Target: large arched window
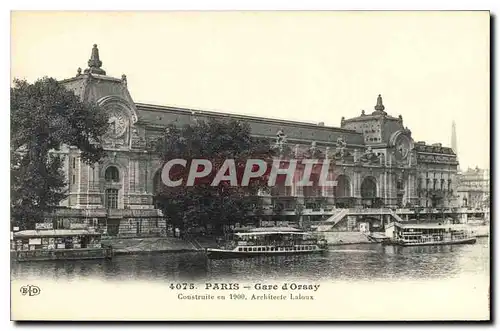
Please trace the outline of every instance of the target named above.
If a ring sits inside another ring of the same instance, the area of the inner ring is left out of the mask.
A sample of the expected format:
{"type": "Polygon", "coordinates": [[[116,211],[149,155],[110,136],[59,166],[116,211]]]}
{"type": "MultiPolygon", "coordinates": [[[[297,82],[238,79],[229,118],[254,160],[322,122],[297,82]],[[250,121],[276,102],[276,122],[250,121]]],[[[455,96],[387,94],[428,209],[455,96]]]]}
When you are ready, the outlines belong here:
{"type": "Polygon", "coordinates": [[[311,173],[309,179],[312,183],[312,185],[310,186],[304,186],[303,189],[303,193],[304,197],[318,197],[322,196],[322,188],[319,184],[319,175],[314,173],[311,173]]]}
{"type": "Polygon", "coordinates": [[[346,197],[350,197],[351,195],[350,185],[350,181],[348,177],[345,175],[339,175],[336,180],[337,181],[337,185],[335,189],[335,193],[337,198],[346,197]]]}
{"type": "Polygon", "coordinates": [[[114,166],[111,166],[107,168],[105,174],[105,178],[106,182],[119,182],[119,173],[118,168],[114,166]]]}
{"type": "Polygon", "coordinates": [[[364,198],[369,198],[367,199],[376,198],[377,196],[377,188],[375,179],[372,177],[367,177],[362,181],[361,188],[361,197],[364,198]]]}
{"type": "Polygon", "coordinates": [[[286,175],[280,174],[278,176],[277,174],[275,185],[271,187],[271,195],[274,196],[291,196],[292,194],[291,186],[287,185],[286,184],[286,175]]]}

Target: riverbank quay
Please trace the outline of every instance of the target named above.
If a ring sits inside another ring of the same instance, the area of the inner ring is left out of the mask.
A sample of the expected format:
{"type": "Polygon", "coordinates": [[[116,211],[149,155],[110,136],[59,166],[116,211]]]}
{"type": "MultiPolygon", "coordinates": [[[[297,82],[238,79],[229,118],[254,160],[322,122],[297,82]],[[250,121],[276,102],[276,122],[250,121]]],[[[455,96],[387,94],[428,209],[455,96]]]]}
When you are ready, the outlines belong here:
{"type": "MultiPolygon", "coordinates": [[[[213,248],[217,247],[215,239],[210,237],[200,237],[185,239],[170,237],[158,237],[154,238],[113,238],[103,239],[102,244],[112,246],[114,255],[137,254],[160,253],[174,253],[204,251],[207,248],[213,248]]],[[[333,232],[324,234],[331,246],[354,244],[373,243],[363,234],[359,232],[333,232]]]]}
{"type": "Polygon", "coordinates": [[[488,224],[485,225],[481,224],[469,224],[468,227],[472,234],[476,236],[477,237],[489,237],[490,231],[490,225],[488,224]]]}
{"type": "Polygon", "coordinates": [[[165,252],[170,252],[174,253],[181,252],[191,252],[203,250],[204,248],[198,244],[193,240],[186,240],[170,237],[161,237],[151,238],[117,238],[103,239],[101,243],[111,246],[115,255],[134,254],[160,253],[165,252]]]}
{"type": "MultiPolygon", "coordinates": [[[[356,231],[327,231],[323,232],[319,232],[317,233],[327,241],[329,246],[334,246],[356,244],[373,244],[374,240],[369,237],[367,233],[356,231]]],[[[486,225],[482,224],[467,224],[465,225],[459,224],[455,225],[450,225],[450,227],[455,227],[468,229],[474,237],[488,237],[490,230],[489,224],[486,225]]],[[[385,236],[385,232],[378,232],[381,236],[385,236]]]]}
{"type": "MultiPolygon", "coordinates": [[[[113,238],[103,239],[102,242],[105,245],[110,245],[113,249],[114,255],[133,254],[164,253],[173,253],[188,252],[203,251],[207,248],[216,248],[217,244],[214,237],[206,236],[196,236],[183,239],[172,237],[136,238],[113,238]]],[[[359,244],[372,244],[375,242],[369,238],[366,233],[361,232],[331,231],[327,232],[321,232],[321,236],[327,240],[329,246],[335,246],[359,244]]],[[[489,230],[489,226],[477,226],[471,226],[475,235],[482,236],[488,236],[489,230]]]]}
{"type": "Polygon", "coordinates": [[[369,239],[367,235],[361,232],[352,232],[340,231],[336,232],[332,231],[333,232],[321,232],[320,234],[327,242],[329,246],[335,246],[355,244],[369,244],[374,242],[369,239]]]}

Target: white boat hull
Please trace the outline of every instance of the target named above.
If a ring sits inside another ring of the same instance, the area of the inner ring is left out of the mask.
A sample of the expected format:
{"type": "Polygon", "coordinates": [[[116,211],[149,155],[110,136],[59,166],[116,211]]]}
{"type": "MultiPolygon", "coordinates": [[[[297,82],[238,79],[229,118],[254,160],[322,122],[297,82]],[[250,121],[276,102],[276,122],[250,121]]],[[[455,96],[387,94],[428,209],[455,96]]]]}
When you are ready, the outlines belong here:
{"type": "Polygon", "coordinates": [[[467,244],[473,244],[475,243],[477,239],[475,238],[463,238],[465,239],[447,240],[440,241],[418,242],[414,242],[396,241],[392,242],[392,244],[402,246],[429,246],[446,245],[467,244]]]}
{"type": "Polygon", "coordinates": [[[228,250],[211,248],[207,248],[206,253],[208,258],[216,259],[231,258],[248,258],[264,256],[270,256],[293,255],[315,254],[324,253],[327,249],[320,248],[312,250],[300,250],[278,251],[248,251],[228,250]]]}

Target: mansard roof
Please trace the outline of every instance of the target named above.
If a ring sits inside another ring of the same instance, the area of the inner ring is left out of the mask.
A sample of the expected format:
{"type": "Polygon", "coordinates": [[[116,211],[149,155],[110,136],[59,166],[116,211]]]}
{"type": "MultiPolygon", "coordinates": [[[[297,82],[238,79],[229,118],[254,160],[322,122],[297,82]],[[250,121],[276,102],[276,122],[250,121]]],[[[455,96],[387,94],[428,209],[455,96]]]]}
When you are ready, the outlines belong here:
{"type": "Polygon", "coordinates": [[[249,124],[254,135],[265,137],[276,137],[277,132],[282,130],[289,141],[306,142],[316,141],[319,143],[330,144],[334,144],[338,138],[343,138],[349,145],[363,145],[363,135],[353,130],[329,126],[325,126],[321,123],[317,124],[313,123],[285,120],[245,115],[187,108],[136,103],[136,107],[138,110],[139,124],[156,127],[163,127],[169,124],[183,125],[188,124],[195,118],[230,118],[243,121],[249,124]]]}

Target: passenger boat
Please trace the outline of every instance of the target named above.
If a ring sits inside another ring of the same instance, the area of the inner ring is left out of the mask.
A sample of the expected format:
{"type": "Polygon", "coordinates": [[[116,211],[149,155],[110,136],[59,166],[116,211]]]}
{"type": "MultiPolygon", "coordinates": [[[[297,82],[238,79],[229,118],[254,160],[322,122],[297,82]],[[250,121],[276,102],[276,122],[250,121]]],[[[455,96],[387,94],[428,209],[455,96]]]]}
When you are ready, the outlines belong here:
{"type": "Polygon", "coordinates": [[[327,248],[327,242],[311,233],[302,231],[294,228],[267,228],[257,228],[244,232],[234,233],[231,239],[219,248],[207,248],[206,253],[208,258],[237,258],[263,256],[292,255],[297,254],[304,254],[323,253],[327,248]]]}
{"type": "Polygon", "coordinates": [[[460,226],[435,224],[409,224],[393,223],[386,227],[386,233],[391,239],[382,243],[404,246],[423,246],[442,245],[465,244],[474,244],[477,240],[475,236],[471,235],[470,231],[466,228],[460,226]]]}
{"type": "Polygon", "coordinates": [[[18,261],[72,260],[87,259],[110,259],[113,255],[112,247],[101,244],[101,233],[82,229],[60,229],[56,230],[50,229],[42,230],[25,230],[12,233],[11,242],[11,259],[18,261]]]}

